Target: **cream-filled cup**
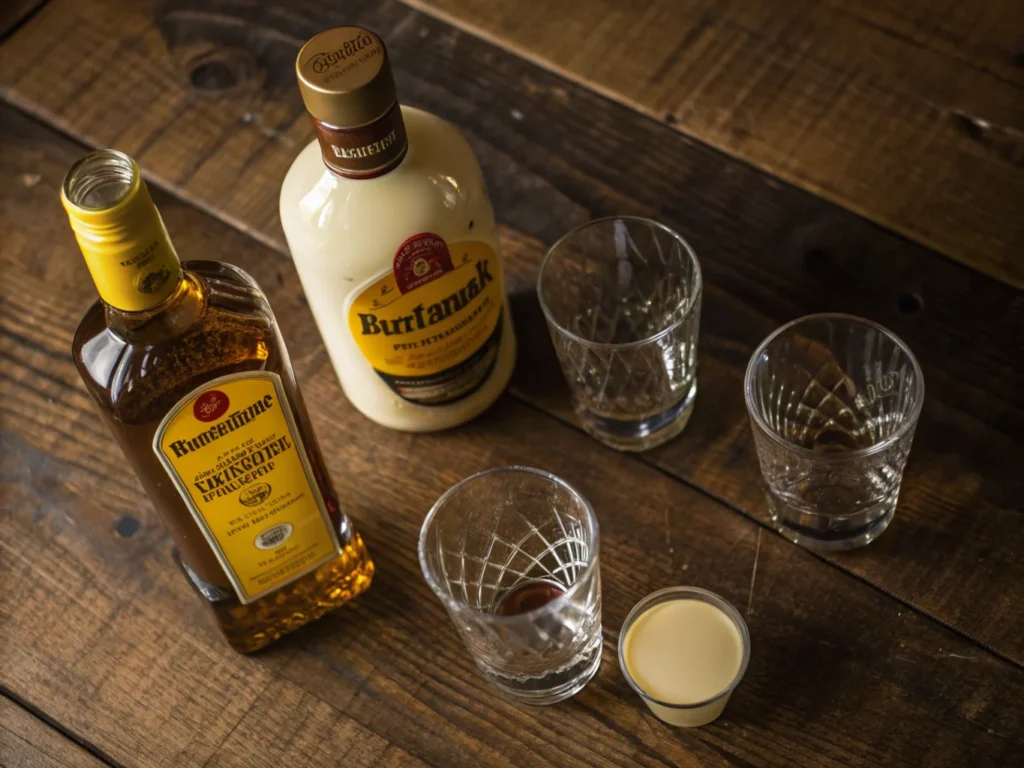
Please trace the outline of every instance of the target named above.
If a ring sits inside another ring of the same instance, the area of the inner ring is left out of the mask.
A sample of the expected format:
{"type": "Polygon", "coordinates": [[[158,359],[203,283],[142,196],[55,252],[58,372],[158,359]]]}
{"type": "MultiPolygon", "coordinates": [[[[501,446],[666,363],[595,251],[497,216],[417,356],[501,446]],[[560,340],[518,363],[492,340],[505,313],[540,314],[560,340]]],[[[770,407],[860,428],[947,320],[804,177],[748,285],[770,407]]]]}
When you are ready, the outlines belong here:
{"type": "Polygon", "coordinates": [[[626,679],[658,718],[671,725],[693,727],[708,724],[720,715],[747,668],[750,652],[750,636],[743,618],[732,605],[714,593],[694,587],[671,587],[654,592],[640,601],[628,615],[620,634],[618,653],[620,666],[626,679]]]}

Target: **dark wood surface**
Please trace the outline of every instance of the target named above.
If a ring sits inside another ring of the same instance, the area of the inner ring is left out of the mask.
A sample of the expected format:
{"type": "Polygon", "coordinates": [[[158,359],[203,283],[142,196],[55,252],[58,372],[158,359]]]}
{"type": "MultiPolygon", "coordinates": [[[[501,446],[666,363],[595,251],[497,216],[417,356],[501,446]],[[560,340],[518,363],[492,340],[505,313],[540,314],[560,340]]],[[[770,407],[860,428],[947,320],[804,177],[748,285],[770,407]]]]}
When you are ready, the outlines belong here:
{"type": "Polygon", "coordinates": [[[0,322],[0,501],[0,685],[14,697],[0,712],[0,726],[17,733],[26,705],[44,716],[25,743],[74,738],[113,765],[866,765],[1005,765],[1020,753],[1024,670],[1022,483],[1021,293],[708,148],[560,77],[396,3],[152,3],[53,0],[0,47],[0,74],[10,106],[0,110],[0,262],[4,275],[0,322]],[[226,649],[169,559],[169,540],[85,396],[67,352],[78,318],[95,293],[56,198],[60,179],[73,159],[94,145],[113,145],[135,154],[149,174],[169,229],[183,255],[228,260],[250,271],[267,291],[284,330],[333,475],[381,570],[367,597],[253,660],[226,649]],[[284,248],[276,215],[277,185],[295,153],[311,136],[290,71],[300,41],[341,15],[380,30],[392,53],[403,99],[456,121],[480,153],[499,212],[521,355],[513,391],[475,423],[442,435],[411,436],[378,428],[355,413],[340,392],[284,248]],[[573,701],[548,710],[519,709],[490,694],[419,573],[414,542],[425,511],[447,486],[479,468],[512,463],[540,465],[575,483],[597,508],[604,536],[605,658],[597,680],[573,701]],[[912,345],[924,365],[929,394],[894,524],[880,540],[861,552],[824,559],[790,545],[768,530],[740,388],[743,366],[760,337],[788,318],[823,308],[866,314],[894,328],[912,345]],[[697,412],[681,439],[642,458],[615,454],[582,435],[574,424],[531,288],[544,245],[588,216],[622,211],[649,213],[677,227],[695,244],[707,277],[697,412]],[[671,729],[649,716],[619,674],[614,656],[619,626],[632,604],[651,589],[684,582],[716,590],[735,603],[748,619],[755,644],[750,671],[722,720],[697,732],[671,729]]]}
{"type": "Polygon", "coordinates": [[[170,560],[168,539],[83,393],[66,350],[81,309],[94,291],[53,198],[66,166],[84,149],[6,108],[1,114],[4,176],[3,228],[21,233],[3,252],[7,286],[3,331],[4,496],[9,507],[0,539],[6,544],[0,677],[8,688],[120,765],[328,765],[344,751],[349,765],[369,765],[396,748],[431,765],[669,765],[728,764],[959,765],[970,756],[979,765],[1001,765],[1021,746],[1016,716],[1024,690],[1024,671],[853,578],[644,463],[599,447],[580,432],[506,396],[482,419],[447,434],[412,436],[368,424],[340,395],[288,260],[177,199],[155,195],[180,251],[234,261],[265,285],[293,351],[318,433],[348,508],[374,548],[380,574],[368,596],[258,658],[243,658],[228,650],[170,560]],[[414,546],[425,509],[450,483],[484,467],[514,463],[538,464],[570,480],[595,504],[602,528],[606,650],[601,674],[579,697],[554,709],[519,709],[489,692],[419,573],[414,546]],[[742,608],[756,642],[750,670],[723,720],[697,732],[672,730],[649,717],[622,679],[614,659],[617,629],[637,598],[673,582],[711,587],[742,608]],[[126,518],[141,525],[125,537],[126,518]]]}
{"type": "Polygon", "coordinates": [[[519,0],[511,4],[482,0],[402,0],[661,120],[682,132],[929,245],[991,275],[1024,288],[1024,221],[1019,214],[1024,192],[1024,5],[1020,0],[988,0],[953,4],[922,0],[861,0],[857,2],[676,0],[519,0]]]}
{"type": "Polygon", "coordinates": [[[0,7],[0,37],[7,34],[23,21],[35,10],[43,4],[46,0],[5,0],[0,7]]]}
{"type": "Polygon", "coordinates": [[[929,395],[901,498],[898,521],[874,547],[829,560],[1018,662],[1024,659],[1024,615],[1015,608],[1024,598],[1024,527],[1019,523],[1024,480],[1016,468],[1024,464],[1024,370],[1018,352],[1024,332],[1024,305],[1017,290],[971,271],[672,131],[395,2],[302,5],[285,12],[270,4],[202,3],[203,11],[113,0],[57,0],[0,50],[0,70],[11,84],[9,99],[92,145],[114,145],[136,156],[155,181],[285,253],[277,212],[278,183],[296,153],[312,135],[288,66],[301,40],[335,21],[341,7],[372,28],[394,30],[387,38],[404,100],[446,116],[467,131],[481,157],[503,223],[516,321],[534,358],[516,374],[515,393],[552,414],[570,421],[566,392],[531,288],[544,245],[587,217],[629,211],[653,215],[678,228],[696,246],[706,277],[697,413],[681,440],[642,459],[763,522],[764,503],[740,384],[751,351],[775,326],[810,311],[839,310],[870,317],[897,331],[914,348],[924,368],[929,395]],[[59,36],[64,54],[90,62],[89,68],[25,62],[29,51],[46,50],[59,36]],[[239,80],[197,78],[196,51],[236,67],[239,80]],[[228,89],[198,88],[196,81],[228,89]]]}

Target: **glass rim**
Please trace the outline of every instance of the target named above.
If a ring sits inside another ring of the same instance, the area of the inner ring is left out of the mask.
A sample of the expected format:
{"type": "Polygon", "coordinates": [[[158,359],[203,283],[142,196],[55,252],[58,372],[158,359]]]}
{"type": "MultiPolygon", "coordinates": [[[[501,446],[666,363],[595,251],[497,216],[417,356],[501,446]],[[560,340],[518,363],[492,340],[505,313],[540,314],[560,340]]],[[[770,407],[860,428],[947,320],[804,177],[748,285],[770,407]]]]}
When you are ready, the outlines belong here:
{"type": "Polygon", "coordinates": [[[576,343],[593,348],[606,348],[625,349],[651,343],[667,335],[690,317],[701,297],[703,284],[701,266],[694,250],[683,236],[663,223],[643,216],[625,215],[614,215],[599,218],[583,223],[561,236],[547,251],[539,269],[536,285],[536,291],[539,303],[548,323],[576,343]],[[560,324],[553,316],[550,309],[545,301],[541,287],[545,271],[555,251],[570,238],[593,226],[614,221],[639,222],[664,231],[680,243],[688,255],[694,269],[694,290],[687,307],[678,318],[661,330],[644,339],[621,343],[587,340],[560,324]]]}
{"type": "Polygon", "coordinates": [[[577,593],[580,584],[587,580],[597,566],[599,550],[599,524],[591,503],[569,483],[551,472],[522,465],[499,466],[475,473],[454,484],[441,495],[429,511],[421,527],[417,549],[421,570],[428,585],[448,610],[477,617],[496,624],[513,624],[519,620],[536,618],[555,607],[559,608],[577,593]],[[426,542],[429,528],[442,506],[458,491],[475,480],[494,474],[530,474],[550,481],[567,491],[584,511],[591,542],[588,548],[588,562],[571,585],[561,594],[539,607],[515,615],[504,616],[473,608],[456,600],[443,590],[427,562],[426,542]]]}
{"type": "Polygon", "coordinates": [[[685,710],[699,709],[715,702],[732,693],[742,680],[749,665],[751,645],[749,630],[743,617],[733,605],[718,594],[702,588],[689,586],[673,586],[657,590],[647,595],[635,604],[626,618],[620,631],[617,653],[620,668],[627,682],[633,690],[645,700],[670,709],[685,710]],[[726,687],[712,696],[700,702],[689,704],[670,703],[657,698],[643,690],[630,673],[624,657],[625,638],[629,630],[638,618],[655,605],[676,600],[695,599],[711,604],[723,612],[735,625],[739,633],[743,650],[740,665],[734,677],[726,687]]]}
{"type": "Polygon", "coordinates": [[[799,317],[777,328],[761,342],[750,357],[744,379],[744,393],[748,414],[753,422],[775,443],[792,452],[825,463],[841,463],[850,460],[874,455],[885,450],[903,438],[909,432],[915,429],[923,407],[925,384],[920,364],[910,348],[899,336],[884,326],[872,320],[847,313],[817,313],[799,317]],[[912,411],[891,435],[869,446],[839,453],[820,453],[795,443],[781,436],[768,424],[755,406],[753,381],[756,362],[761,355],[782,333],[806,322],[817,320],[838,320],[870,327],[892,340],[911,362],[918,386],[912,411]]]}

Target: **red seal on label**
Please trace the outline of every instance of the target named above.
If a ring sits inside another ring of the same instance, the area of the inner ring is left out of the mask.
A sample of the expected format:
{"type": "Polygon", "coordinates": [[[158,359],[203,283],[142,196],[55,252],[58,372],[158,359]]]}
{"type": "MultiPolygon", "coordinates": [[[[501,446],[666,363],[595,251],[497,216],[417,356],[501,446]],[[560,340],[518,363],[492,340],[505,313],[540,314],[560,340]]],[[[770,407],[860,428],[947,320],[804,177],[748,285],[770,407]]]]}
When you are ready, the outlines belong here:
{"type": "Polygon", "coordinates": [[[220,418],[226,413],[229,407],[229,401],[228,397],[224,392],[217,390],[210,390],[200,395],[196,400],[193,407],[193,413],[195,418],[202,422],[210,422],[220,418]]]}
{"type": "Polygon", "coordinates": [[[430,233],[420,233],[409,238],[398,248],[393,265],[395,278],[400,292],[404,294],[434,280],[454,268],[447,244],[440,236],[430,233]]]}

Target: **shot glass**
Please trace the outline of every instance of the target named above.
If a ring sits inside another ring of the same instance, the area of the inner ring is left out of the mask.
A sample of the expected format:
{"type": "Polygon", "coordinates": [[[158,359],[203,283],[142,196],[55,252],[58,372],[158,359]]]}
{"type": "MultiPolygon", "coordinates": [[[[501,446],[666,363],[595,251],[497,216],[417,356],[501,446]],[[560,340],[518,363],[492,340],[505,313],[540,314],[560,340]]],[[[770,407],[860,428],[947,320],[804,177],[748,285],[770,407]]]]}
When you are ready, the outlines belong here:
{"type": "Polygon", "coordinates": [[[571,389],[574,408],[587,433],[618,450],[640,451],[652,448],[680,434],[692,413],[697,387],[697,345],[702,286],[700,266],[692,249],[681,236],[662,224],[638,217],[615,217],[593,221],[566,234],[547,253],[538,277],[538,296],[560,364],[571,389]]]}
{"type": "Polygon", "coordinates": [[[882,533],[892,520],[908,455],[925,396],[921,368],[908,346],[890,331],[872,321],[843,314],[820,314],[800,318],[774,331],[754,352],[745,375],[745,396],[773,521],[777,529],[794,542],[818,550],[847,550],[866,544],[882,533]]]}
{"type": "Polygon", "coordinates": [[[628,683],[641,697],[655,716],[668,724],[684,727],[697,727],[708,724],[719,717],[745,674],[750,658],[751,641],[747,625],[735,607],[715,593],[695,587],[678,586],[662,589],[650,594],[637,603],[626,618],[619,636],[618,655],[620,668],[628,683]],[[667,612],[654,610],[660,607],[671,609],[667,612]],[[684,609],[673,613],[675,607],[684,609]]]}
{"type": "Polygon", "coordinates": [[[546,705],[571,697],[590,681],[600,665],[602,648],[600,579],[598,561],[598,523],[589,502],[562,479],[541,470],[515,466],[488,470],[465,479],[447,491],[432,508],[423,525],[419,542],[419,559],[426,581],[442,602],[484,677],[508,698],[525,704],[546,705]]]}

